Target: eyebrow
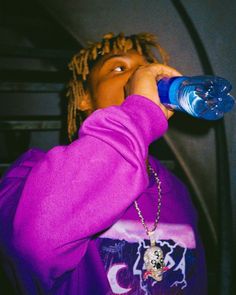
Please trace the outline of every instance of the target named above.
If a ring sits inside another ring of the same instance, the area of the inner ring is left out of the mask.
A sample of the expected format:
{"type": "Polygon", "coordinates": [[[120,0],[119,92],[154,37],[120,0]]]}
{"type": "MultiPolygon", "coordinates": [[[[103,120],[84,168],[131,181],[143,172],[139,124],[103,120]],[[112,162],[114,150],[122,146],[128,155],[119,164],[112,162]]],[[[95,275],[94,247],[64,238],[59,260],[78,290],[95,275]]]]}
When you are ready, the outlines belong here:
{"type": "Polygon", "coordinates": [[[125,57],[125,55],[123,54],[115,54],[110,56],[104,57],[104,58],[102,62],[102,66],[108,61],[114,58],[121,57],[125,57]]]}

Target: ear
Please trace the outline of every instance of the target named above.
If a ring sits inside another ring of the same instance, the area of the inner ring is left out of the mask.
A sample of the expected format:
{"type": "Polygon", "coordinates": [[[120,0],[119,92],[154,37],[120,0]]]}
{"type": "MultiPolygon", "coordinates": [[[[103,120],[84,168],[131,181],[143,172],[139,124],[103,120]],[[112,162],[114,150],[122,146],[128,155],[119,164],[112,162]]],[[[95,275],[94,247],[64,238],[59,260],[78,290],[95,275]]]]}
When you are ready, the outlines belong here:
{"type": "Polygon", "coordinates": [[[80,111],[85,111],[83,112],[91,113],[93,108],[91,96],[89,92],[87,91],[86,90],[82,98],[83,99],[81,99],[77,102],[77,106],[80,111]]]}

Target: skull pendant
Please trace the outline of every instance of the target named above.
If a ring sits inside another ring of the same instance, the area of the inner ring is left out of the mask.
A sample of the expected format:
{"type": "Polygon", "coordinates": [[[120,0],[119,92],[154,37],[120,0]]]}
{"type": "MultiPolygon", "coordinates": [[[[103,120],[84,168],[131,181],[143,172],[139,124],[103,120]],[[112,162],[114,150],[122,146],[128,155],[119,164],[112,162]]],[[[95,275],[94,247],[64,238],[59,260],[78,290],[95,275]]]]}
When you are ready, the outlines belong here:
{"type": "Polygon", "coordinates": [[[157,282],[162,281],[163,276],[163,272],[165,272],[168,268],[165,267],[164,260],[163,252],[160,247],[155,246],[151,246],[145,251],[144,256],[144,260],[146,271],[144,275],[144,279],[146,280],[149,276],[156,280],[157,282]]]}

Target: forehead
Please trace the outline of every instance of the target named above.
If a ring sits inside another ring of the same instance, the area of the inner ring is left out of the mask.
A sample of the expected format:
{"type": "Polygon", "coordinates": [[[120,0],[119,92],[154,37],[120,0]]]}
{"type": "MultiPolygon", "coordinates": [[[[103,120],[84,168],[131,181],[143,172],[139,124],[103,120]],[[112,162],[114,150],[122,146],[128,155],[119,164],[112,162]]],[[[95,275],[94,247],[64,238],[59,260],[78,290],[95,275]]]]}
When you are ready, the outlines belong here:
{"type": "Polygon", "coordinates": [[[134,63],[147,62],[147,60],[144,55],[139,54],[137,51],[132,49],[126,52],[122,51],[119,51],[115,53],[113,52],[111,52],[99,58],[94,64],[91,69],[91,72],[96,72],[101,70],[109,64],[118,61],[129,61],[134,63]]]}

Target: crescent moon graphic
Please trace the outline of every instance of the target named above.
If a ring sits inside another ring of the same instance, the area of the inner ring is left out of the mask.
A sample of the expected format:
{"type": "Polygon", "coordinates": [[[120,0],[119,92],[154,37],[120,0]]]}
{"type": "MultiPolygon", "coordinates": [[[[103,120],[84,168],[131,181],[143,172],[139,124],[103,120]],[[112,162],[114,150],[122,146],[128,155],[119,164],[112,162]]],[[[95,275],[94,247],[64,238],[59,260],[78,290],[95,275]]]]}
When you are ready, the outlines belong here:
{"type": "Polygon", "coordinates": [[[112,266],[111,266],[107,274],[109,283],[113,293],[116,294],[122,294],[127,293],[132,289],[130,288],[124,288],[120,286],[117,280],[117,276],[118,272],[122,269],[127,268],[127,265],[125,264],[116,264],[112,266]]]}

